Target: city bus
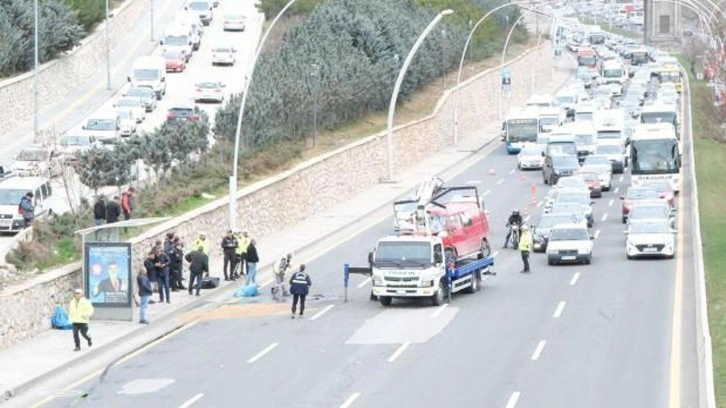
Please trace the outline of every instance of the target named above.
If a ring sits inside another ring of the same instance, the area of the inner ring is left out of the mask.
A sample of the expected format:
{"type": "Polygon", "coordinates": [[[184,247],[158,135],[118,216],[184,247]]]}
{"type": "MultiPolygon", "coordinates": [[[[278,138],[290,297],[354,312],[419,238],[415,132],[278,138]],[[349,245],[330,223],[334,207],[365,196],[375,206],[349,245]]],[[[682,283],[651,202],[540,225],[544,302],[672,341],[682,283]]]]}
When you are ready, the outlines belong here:
{"type": "Polygon", "coordinates": [[[640,186],[650,181],[661,180],[667,181],[675,192],[679,192],[679,176],[681,165],[681,147],[674,128],[670,123],[657,123],[653,124],[640,124],[636,125],[630,140],[631,185],[640,186]]]}
{"type": "Polygon", "coordinates": [[[672,125],[676,130],[676,135],[680,138],[678,111],[678,107],[676,105],[662,104],[658,104],[646,105],[641,108],[640,123],[647,124],[667,123],[672,125]]]}
{"type": "Polygon", "coordinates": [[[582,47],[578,49],[577,56],[578,66],[592,67],[593,68],[597,66],[597,54],[593,48],[589,47],[582,47]]]}
{"type": "Polygon", "coordinates": [[[503,124],[504,136],[504,140],[506,143],[506,149],[509,154],[516,154],[520,152],[523,144],[530,143],[536,143],[539,129],[539,119],[538,110],[534,108],[514,108],[509,111],[503,124]]]}
{"type": "Polygon", "coordinates": [[[680,69],[679,64],[676,58],[668,56],[661,58],[658,62],[660,63],[661,67],[658,73],[660,83],[673,83],[678,93],[682,93],[682,75],[680,69]]]}
{"type": "Polygon", "coordinates": [[[632,66],[643,65],[648,64],[649,60],[647,48],[643,47],[639,47],[632,50],[630,56],[630,62],[632,66]]]}

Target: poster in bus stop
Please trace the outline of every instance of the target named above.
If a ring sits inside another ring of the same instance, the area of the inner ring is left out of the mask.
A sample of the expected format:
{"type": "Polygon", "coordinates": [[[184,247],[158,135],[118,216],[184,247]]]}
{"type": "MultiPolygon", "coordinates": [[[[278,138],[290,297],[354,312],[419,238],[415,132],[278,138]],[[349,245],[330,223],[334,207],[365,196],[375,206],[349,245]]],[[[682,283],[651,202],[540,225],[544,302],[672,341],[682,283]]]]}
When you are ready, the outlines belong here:
{"type": "Polygon", "coordinates": [[[84,276],[86,284],[86,293],[88,298],[94,306],[103,307],[131,307],[132,296],[131,273],[131,244],[123,242],[86,242],[84,248],[84,276]]]}
{"type": "Polygon", "coordinates": [[[501,76],[502,92],[504,96],[509,96],[509,94],[511,90],[511,72],[508,70],[502,70],[501,72],[501,76]]]}

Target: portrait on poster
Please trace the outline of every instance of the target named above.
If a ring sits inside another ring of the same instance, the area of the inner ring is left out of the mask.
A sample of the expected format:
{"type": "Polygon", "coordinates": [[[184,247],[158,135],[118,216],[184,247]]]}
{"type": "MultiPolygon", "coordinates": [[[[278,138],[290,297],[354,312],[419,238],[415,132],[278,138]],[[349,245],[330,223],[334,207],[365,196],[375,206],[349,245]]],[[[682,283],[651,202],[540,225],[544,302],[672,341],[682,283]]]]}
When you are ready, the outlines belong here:
{"type": "Polygon", "coordinates": [[[94,306],[109,307],[130,307],[132,298],[131,273],[131,243],[93,242],[85,243],[84,253],[87,296],[94,306]]]}

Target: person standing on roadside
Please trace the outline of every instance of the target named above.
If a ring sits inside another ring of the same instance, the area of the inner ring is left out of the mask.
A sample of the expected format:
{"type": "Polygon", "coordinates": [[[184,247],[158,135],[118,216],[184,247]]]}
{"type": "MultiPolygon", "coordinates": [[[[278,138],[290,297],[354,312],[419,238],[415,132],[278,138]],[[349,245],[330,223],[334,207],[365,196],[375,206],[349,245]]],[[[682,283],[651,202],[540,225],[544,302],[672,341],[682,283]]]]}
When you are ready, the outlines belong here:
{"type": "Polygon", "coordinates": [[[135,190],[133,187],[129,187],[123,194],[122,192],[121,201],[121,206],[123,214],[125,220],[129,220],[132,216],[133,204],[132,202],[135,190]]]}
{"type": "Polygon", "coordinates": [[[24,228],[30,227],[34,219],[34,215],[35,207],[33,203],[33,199],[34,195],[32,192],[27,192],[21,199],[18,208],[19,212],[22,216],[24,221],[24,228]]]}
{"type": "Polygon", "coordinates": [[[532,235],[527,225],[522,225],[520,233],[519,248],[523,264],[523,269],[520,273],[529,273],[530,271],[529,257],[532,249],[533,241],[532,235]]]}
{"type": "Polygon", "coordinates": [[[170,303],[170,266],[171,262],[169,258],[162,248],[156,248],[155,250],[157,263],[156,264],[157,276],[159,287],[160,302],[170,303]]]}
{"type": "Polygon", "coordinates": [[[238,246],[236,250],[236,255],[239,268],[239,275],[243,276],[247,274],[246,255],[250,240],[246,231],[240,234],[238,230],[236,234],[238,242],[238,246]]]}
{"type": "Polygon", "coordinates": [[[203,275],[209,276],[209,268],[208,257],[202,246],[196,248],[185,256],[186,261],[190,263],[189,269],[190,273],[190,280],[188,286],[188,291],[191,296],[192,290],[196,288],[196,296],[200,296],[200,292],[203,275]]]}
{"type": "Polygon", "coordinates": [[[291,276],[290,283],[290,291],[293,297],[291,318],[294,320],[298,301],[300,301],[300,312],[299,317],[302,318],[304,313],[305,303],[305,299],[309,292],[309,289],[312,284],[310,276],[305,271],[306,267],[305,264],[301,264],[298,271],[291,276]]]}
{"type": "Polygon", "coordinates": [[[232,230],[230,229],[222,240],[221,245],[224,254],[223,271],[225,281],[236,280],[235,274],[236,258],[236,250],[238,246],[238,242],[232,230]]]}
{"type": "Polygon", "coordinates": [[[148,324],[147,314],[147,310],[150,298],[153,294],[153,287],[147,276],[146,269],[142,267],[139,270],[137,277],[137,282],[138,292],[140,300],[139,314],[139,324],[148,324]]]}
{"type": "Polygon", "coordinates": [[[94,308],[89,300],[83,296],[83,289],[77,288],[74,292],[74,296],[69,305],[69,320],[71,321],[72,325],[73,338],[75,346],[74,351],[80,351],[81,349],[79,332],[84,338],[90,348],[92,345],[92,340],[88,332],[90,319],[94,312],[94,308]]]}
{"type": "MultiPolygon", "coordinates": [[[[118,196],[114,196],[113,199],[106,204],[106,224],[112,224],[118,222],[121,214],[121,207],[118,202],[119,198],[118,196]]],[[[115,242],[119,242],[119,232],[118,228],[111,228],[107,230],[107,237],[109,241],[115,242]]]]}
{"type": "Polygon", "coordinates": [[[256,279],[257,263],[259,262],[259,258],[256,246],[256,240],[252,239],[247,249],[246,257],[247,267],[247,276],[246,285],[256,284],[256,279]]]}
{"type": "MultiPolygon", "coordinates": [[[[97,226],[104,225],[106,221],[106,213],[107,215],[106,206],[106,200],[104,195],[99,195],[94,205],[93,213],[94,215],[94,225],[97,226]]],[[[96,231],[96,240],[99,241],[101,240],[101,236],[100,231],[96,231]]]]}
{"type": "Polygon", "coordinates": [[[196,240],[192,243],[191,248],[196,249],[201,247],[204,253],[208,256],[209,256],[210,252],[210,242],[207,238],[206,232],[202,231],[200,231],[198,236],[196,240]]]}

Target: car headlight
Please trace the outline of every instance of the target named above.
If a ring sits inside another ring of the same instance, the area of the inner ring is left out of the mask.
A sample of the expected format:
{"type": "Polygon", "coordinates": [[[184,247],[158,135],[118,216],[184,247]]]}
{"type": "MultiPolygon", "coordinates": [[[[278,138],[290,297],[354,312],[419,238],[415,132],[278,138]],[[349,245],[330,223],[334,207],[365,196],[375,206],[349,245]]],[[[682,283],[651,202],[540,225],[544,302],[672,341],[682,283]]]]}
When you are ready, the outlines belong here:
{"type": "Polygon", "coordinates": [[[578,254],[586,254],[590,253],[590,249],[588,248],[578,248],[578,254]]]}
{"type": "Polygon", "coordinates": [[[555,255],[559,252],[557,250],[549,249],[547,251],[548,256],[549,255],[555,255]]]}

